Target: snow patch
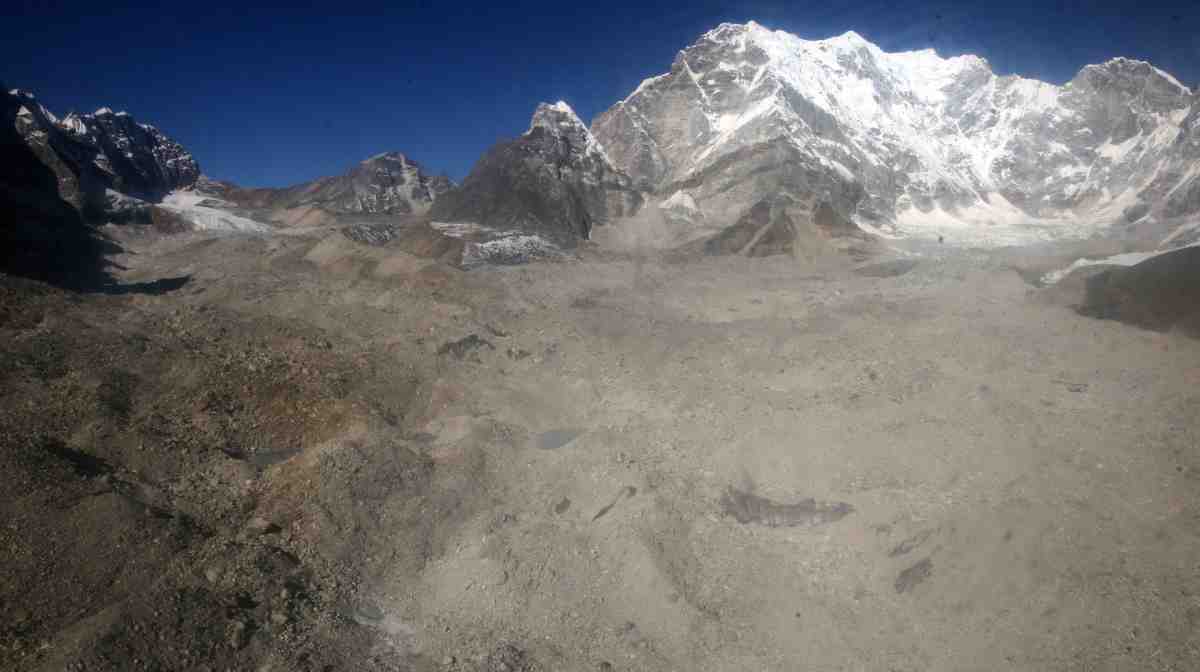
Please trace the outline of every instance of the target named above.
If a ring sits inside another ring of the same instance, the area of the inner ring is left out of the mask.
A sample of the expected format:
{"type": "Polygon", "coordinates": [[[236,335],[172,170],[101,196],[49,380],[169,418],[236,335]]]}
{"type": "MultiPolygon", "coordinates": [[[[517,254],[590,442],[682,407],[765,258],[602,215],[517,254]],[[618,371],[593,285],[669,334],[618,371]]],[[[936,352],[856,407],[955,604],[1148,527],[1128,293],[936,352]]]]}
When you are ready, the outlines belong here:
{"type": "Polygon", "coordinates": [[[463,265],[469,267],[485,264],[512,265],[527,263],[535,259],[558,256],[562,253],[556,246],[540,236],[524,234],[518,234],[481,242],[465,242],[463,254],[463,265]]]}
{"type": "Polygon", "coordinates": [[[691,195],[683,191],[677,191],[662,202],[659,207],[666,210],[675,209],[684,210],[690,212],[695,212],[699,210],[697,203],[691,195]]]}
{"type": "Polygon", "coordinates": [[[642,93],[651,86],[657,82],[662,80],[670,76],[670,73],[664,73],[664,74],[644,79],[633,92],[626,97],[621,103],[628,103],[633,98],[642,93]]]}
{"type": "MultiPolygon", "coordinates": [[[[1067,88],[1034,79],[995,75],[986,60],[972,55],[942,57],[933,49],[888,53],[852,31],[822,40],[809,40],[753,23],[719,25],[677,59],[674,71],[644,80],[622,105],[668,78],[676,85],[695,85],[700,126],[681,163],[668,166],[670,180],[677,183],[699,174],[717,158],[751,143],[788,142],[843,180],[856,180],[859,166],[897,167],[908,179],[898,189],[895,232],[923,236],[941,236],[970,245],[994,245],[1086,236],[1112,224],[1135,193],[1114,181],[1129,166],[1144,185],[1143,163],[1178,140],[1188,101],[1182,99],[1157,116],[1158,125],[1120,143],[1104,142],[1074,108],[1078,102],[1063,97],[1067,88]],[[1015,185],[1045,198],[1016,206],[998,195],[1001,188],[1015,185]],[[1032,127],[1066,139],[1073,129],[1080,134],[1060,142],[1030,143],[1032,127]],[[1065,208],[1048,216],[1058,195],[1081,198],[1078,211],[1065,208]],[[836,135],[824,133],[809,106],[836,119],[836,135]],[[943,205],[927,213],[910,206],[930,195],[943,205]],[[1045,189],[1020,185],[1029,174],[1051,180],[1045,189]],[[749,61],[748,47],[767,58],[749,61]],[[955,208],[951,202],[972,204],[955,208]]],[[[647,145],[661,140],[648,133],[635,103],[625,110],[647,145]]]]}
{"type": "Polygon", "coordinates": [[[693,170],[715,150],[725,143],[743,127],[755,120],[773,113],[782,112],[778,99],[773,96],[769,96],[759,101],[740,114],[726,114],[718,118],[717,123],[719,134],[717,138],[700,151],[693,161],[693,170]]]}
{"type": "Polygon", "coordinates": [[[60,125],[66,130],[78,135],[86,135],[90,132],[84,121],[77,115],[72,114],[62,120],[60,125]]]}
{"type": "Polygon", "coordinates": [[[1160,76],[1181,90],[1184,94],[1189,95],[1191,94],[1191,89],[1183,84],[1173,76],[1165,71],[1153,66],[1150,67],[1160,76]]]}
{"type": "Polygon", "coordinates": [[[1194,221],[1185,223],[1179,226],[1169,235],[1160,242],[1160,247],[1166,247],[1174,241],[1190,233],[1200,230],[1200,218],[1194,221]]]}
{"type": "Polygon", "coordinates": [[[1044,285],[1056,284],[1068,275],[1078,269],[1091,266],[1103,265],[1131,266],[1157,255],[1153,253],[1126,253],[1098,259],[1078,259],[1068,267],[1047,273],[1040,279],[1044,285]]]}
{"type": "Polygon", "coordinates": [[[825,163],[834,169],[845,180],[852,183],[856,179],[853,173],[843,164],[838,161],[831,159],[826,159],[825,163]]]}
{"type": "Polygon", "coordinates": [[[431,227],[447,236],[464,240],[463,265],[469,267],[486,264],[507,265],[523,264],[535,259],[562,256],[562,251],[558,246],[542,237],[512,230],[502,231],[487,228],[472,222],[431,222],[431,227]]]}
{"type": "Polygon", "coordinates": [[[570,106],[565,101],[561,100],[553,104],[541,103],[533,115],[529,129],[524,135],[531,133],[535,128],[542,127],[550,131],[558,133],[564,130],[581,134],[585,142],[584,153],[598,158],[611,168],[613,164],[601,144],[597,141],[588,128],[570,106]]]}
{"type": "Polygon", "coordinates": [[[1135,135],[1118,144],[1114,144],[1109,141],[1097,148],[1097,153],[1101,156],[1108,159],[1114,163],[1118,163],[1124,159],[1133,148],[1137,146],[1140,136],[1135,135]]]}
{"type": "Polygon", "coordinates": [[[259,222],[224,211],[219,207],[229,207],[230,204],[205,194],[187,190],[173,191],[165,197],[160,206],[181,216],[191,222],[197,230],[210,231],[222,231],[242,233],[268,233],[272,228],[259,222]]]}
{"type": "Polygon", "coordinates": [[[1178,249],[1193,247],[1200,247],[1200,243],[1196,243],[1169,250],[1160,251],[1125,253],[1103,258],[1091,259],[1086,258],[1077,260],[1068,267],[1045,274],[1041,280],[1044,285],[1056,284],[1076,270],[1087,267],[1100,265],[1133,266],[1148,260],[1178,249]]]}

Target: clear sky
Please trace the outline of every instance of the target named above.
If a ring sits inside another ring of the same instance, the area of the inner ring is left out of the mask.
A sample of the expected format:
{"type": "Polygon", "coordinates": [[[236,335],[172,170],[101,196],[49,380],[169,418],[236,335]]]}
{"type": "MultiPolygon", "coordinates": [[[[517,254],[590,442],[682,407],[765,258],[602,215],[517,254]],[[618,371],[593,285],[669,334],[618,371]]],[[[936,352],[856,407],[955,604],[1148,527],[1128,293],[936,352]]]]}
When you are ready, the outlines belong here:
{"type": "Polygon", "coordinates": [[[433,170],[461,179],[485,149],[500,139],[522,133],[538,101],[568,100],[586,122],[629,93],[643,78],[667,71],[676,52],[722,21],[753,21],[815,40],[853,30],[889,51],[934,47],[943,55],[974,53],[989,59],[994,70],[1063,83],[1083,66],[1119,55],[1148,60],[1192,86],[1200,80],[1200,1],[1032,2],[1025,0],[967,0],[908,3],[873,0],[803,2],[690,0],[672,8],[656,2],[499,2],[409,0],[377,5],[365,0],[314,3],[323,9],[272,8],[214,0],[133,5],[104,1],[6,0],[1,8],[0,78],[8,87],[30,89],[56,114],[108,106],[158,126],[193,152],[207,175],[249,186],[280,186],[340,172],[373,153],[399,150],[433,170]]]}

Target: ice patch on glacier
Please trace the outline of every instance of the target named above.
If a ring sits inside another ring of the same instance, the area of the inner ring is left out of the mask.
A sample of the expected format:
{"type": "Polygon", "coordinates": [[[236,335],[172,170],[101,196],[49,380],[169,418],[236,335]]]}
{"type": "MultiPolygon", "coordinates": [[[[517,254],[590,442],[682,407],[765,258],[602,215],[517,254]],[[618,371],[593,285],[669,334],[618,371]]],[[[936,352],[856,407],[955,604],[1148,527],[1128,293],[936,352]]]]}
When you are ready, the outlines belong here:
{"type": "Polygon", "coordinates": [[[190,190],[180,190],[169,193],[159,206],[181,216],[192,224],[196,230],[207,231],[221,231],[237,233],[269,233],[272,227],[257,221],[236,215],[222,209],[231,205],[205,194],[190,190]]]}

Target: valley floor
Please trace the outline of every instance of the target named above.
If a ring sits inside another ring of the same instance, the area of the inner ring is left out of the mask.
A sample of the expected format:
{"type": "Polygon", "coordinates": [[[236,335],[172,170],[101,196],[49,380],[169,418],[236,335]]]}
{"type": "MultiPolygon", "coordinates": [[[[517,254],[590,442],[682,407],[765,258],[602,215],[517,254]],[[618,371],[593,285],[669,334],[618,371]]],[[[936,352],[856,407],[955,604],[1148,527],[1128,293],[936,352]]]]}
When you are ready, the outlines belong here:
{"type": "Polygon", "coordinates": [[[308,233],[300,236],[143,238],[123,233],[125,283],[188,276],[181,288],[160,294],[78,297],[7,278],[0,319],[6,468],[20,486],[0,496],[6,553],[0,599],[20,619],[0,634],[0,668],[81,669],[766,670],[1192,670],[1200,666],[1200,341],[1082,317],[1047,300],[998,254],[949,250],[858,272],[837,261],[722,258],[686,262],[585,251],[579,260],[461,271],[401,252],[308,233]]]}

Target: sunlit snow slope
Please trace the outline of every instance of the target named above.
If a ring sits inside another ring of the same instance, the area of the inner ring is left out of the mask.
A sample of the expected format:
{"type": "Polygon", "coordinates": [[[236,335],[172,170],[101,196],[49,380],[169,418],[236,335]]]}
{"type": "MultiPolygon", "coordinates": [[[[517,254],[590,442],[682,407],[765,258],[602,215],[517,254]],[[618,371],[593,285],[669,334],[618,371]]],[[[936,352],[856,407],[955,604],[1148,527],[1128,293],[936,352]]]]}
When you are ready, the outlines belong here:
{"type": "Polygon", "coordinates": [[[1160,195],[1194,177],[1176,157],[1187,151],[1186,119],[1197,106],[1195,94],[1168,74],[1144,62],[1120,58],[1084,68],[1064,86],[993,73],[985,60],[969,55],[944,58],[931,50],[888,54],[854,32],[814,42],[752,23],[722,24],[679,53],[669,73],[645,80],[633,93],[597,118],[591,128],[612,162],[643,187],[677,203],[686,195],[704,216],[729,219],[767,195],[783,192],[802,200],[826,200],[866,229],[892,235],[940,235],[965,243],[1001,243],[1087,234],[1115,223],[1156,215],[1160,195]]]}

